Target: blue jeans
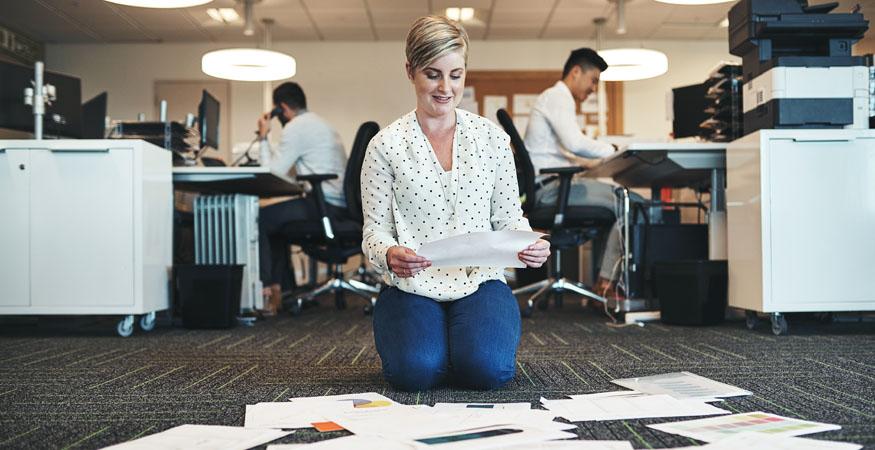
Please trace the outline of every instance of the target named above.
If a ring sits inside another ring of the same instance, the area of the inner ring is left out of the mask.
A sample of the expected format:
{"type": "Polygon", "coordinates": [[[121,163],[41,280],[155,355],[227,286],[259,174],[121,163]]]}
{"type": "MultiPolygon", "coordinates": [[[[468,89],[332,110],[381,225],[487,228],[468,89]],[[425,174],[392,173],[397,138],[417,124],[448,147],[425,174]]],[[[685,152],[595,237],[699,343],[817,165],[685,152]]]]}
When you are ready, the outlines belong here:
{"type": "Polygon", "coordinates": [[[514,377],[521,325],[518,303],[508,286],[501,281],[491,280],[481,284],[475,293],[455,301],[439,302],[429,298],[405,292],[393,287],[386,288],[380,294],[374,310],[374,332],[376,348],[381,358],[384,378],[397,389],[408,391],[425,390],[449,381],[461,386],[476,389],[493,389],[502,386],[514,377]]]}

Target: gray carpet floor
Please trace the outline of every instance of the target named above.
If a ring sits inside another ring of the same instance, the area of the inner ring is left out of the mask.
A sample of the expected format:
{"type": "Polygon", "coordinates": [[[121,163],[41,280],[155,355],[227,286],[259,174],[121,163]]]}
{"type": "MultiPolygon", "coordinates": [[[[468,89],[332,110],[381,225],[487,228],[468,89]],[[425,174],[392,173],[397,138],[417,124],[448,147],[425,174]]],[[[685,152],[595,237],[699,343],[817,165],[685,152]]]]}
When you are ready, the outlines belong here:
{"type": "MultiPolygon", "coordinates": [[[[533,318],[525,320],[515,380],[499,391],[479,392],[447,388],[415,393],[394,392],[382,379],[370,321],[357,307],[338,312],[325,301],[323,306],[305,310],[299,318],[284,316],[245,327],[223,330],[189,330],[163,322],[153,331],[122,339],[114,334],[114,321],[78,318],[4,319],[0,322],[0,448],[98,448],[184,424],[243,425],[244,405],[264,401],[280,401],[290,397],[377,391],[405,404],[432,404],[436,402],[530,402],[567,395],[617,390],[610,379],[686,370],[750,390],[755,395],[727,400],[723,406],[735,412],[761,411],[842,425],[842,430],[809,436],[815,438],[854,442],[875,450],[875,323],[819,323],[791,318],[791,335],[774,337],[766,324],[751,332],[739,321],[711,327],[679,327],[660,324],[620,328],[608,327],[604,317],[576,305],[536,312],[533,318]]],[[[629,439],[635,448],[658,448],[700,444],[696,441],[652,430],[644,425],[674,421],[670,418],[577,423],[581,439],[629,439]]],[[[321,433],[302,429],[277,443],[309,442],[341,436],[346,432],[321,433]]]]}

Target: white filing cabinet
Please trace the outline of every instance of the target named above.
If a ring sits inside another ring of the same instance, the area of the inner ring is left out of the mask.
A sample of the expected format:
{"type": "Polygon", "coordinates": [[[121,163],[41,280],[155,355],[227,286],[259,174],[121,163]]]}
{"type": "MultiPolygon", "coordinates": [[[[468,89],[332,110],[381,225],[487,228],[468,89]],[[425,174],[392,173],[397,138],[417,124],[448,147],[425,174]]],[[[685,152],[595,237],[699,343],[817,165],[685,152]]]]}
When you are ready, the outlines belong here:
{"type": "Polygon", "coordinates": [[[149,330],[154,324],[154,312],[169,308],[169,274],[172,264],[172,209],[171,154],[166,150],[139,140],[17,140],[0,142],[0,297],[0,315],[85,314],[126,316],[118,325],[119,334],[128,335],[132,331],[134,316],[142,314],[141,326],[149,330]]]}
{"type": "Polygon", "coordinates": [[[784,130],[760,130],[730,143],[727,149],[727,189],[729,288],[729,305],[747,310],[750,327],[755,323],[754,312],[771,313],[773,330],[776,334],[787,333],[787,322],[781,313],[798,312],[875,311],[875,134],[875,130],[784,130]]]}

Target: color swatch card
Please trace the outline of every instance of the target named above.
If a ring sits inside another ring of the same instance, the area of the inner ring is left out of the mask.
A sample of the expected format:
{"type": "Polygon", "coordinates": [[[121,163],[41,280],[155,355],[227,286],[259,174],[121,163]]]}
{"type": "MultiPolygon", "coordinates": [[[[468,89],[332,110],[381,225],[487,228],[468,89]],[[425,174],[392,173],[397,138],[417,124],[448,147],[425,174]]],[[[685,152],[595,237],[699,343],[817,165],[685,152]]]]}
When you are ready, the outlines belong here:
{"type": "Polygon", "coordinates": [[[666,394],[679,399],[698,399],[706,401],[727,397],[751,395],[751,392],[726,384],[722,383],[688,372],[675,372],[659,375],[612,380],[612,383],[637,391],[650,394],[666,394]]]}
{"type": "Polygon", "coordinates": [[[840,425],[836,425],[793,419],[762,412],[753,412],[720,417],[652,425],[646,425],[651,428],[669,433],[688,437],[707,442],[717,442],[729,436],[744,432],[750,432],[761,433],[776,436],[795,436],[841,429],[840,425]]]}

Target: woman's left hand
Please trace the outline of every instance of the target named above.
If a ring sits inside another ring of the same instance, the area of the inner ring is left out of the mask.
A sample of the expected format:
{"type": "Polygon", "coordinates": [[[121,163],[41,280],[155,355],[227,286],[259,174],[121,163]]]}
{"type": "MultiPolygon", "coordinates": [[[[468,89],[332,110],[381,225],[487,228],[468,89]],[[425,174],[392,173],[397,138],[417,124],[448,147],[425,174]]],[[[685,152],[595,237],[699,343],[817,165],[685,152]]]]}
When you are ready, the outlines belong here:
{"type": "Polygon", "coordinates": [[[541,267],[550,255],[550,245],[548,241],[540,239],[525,249],[518,253],[518,258],[527,266],[533,268],[537,268],[541,267]]]}

